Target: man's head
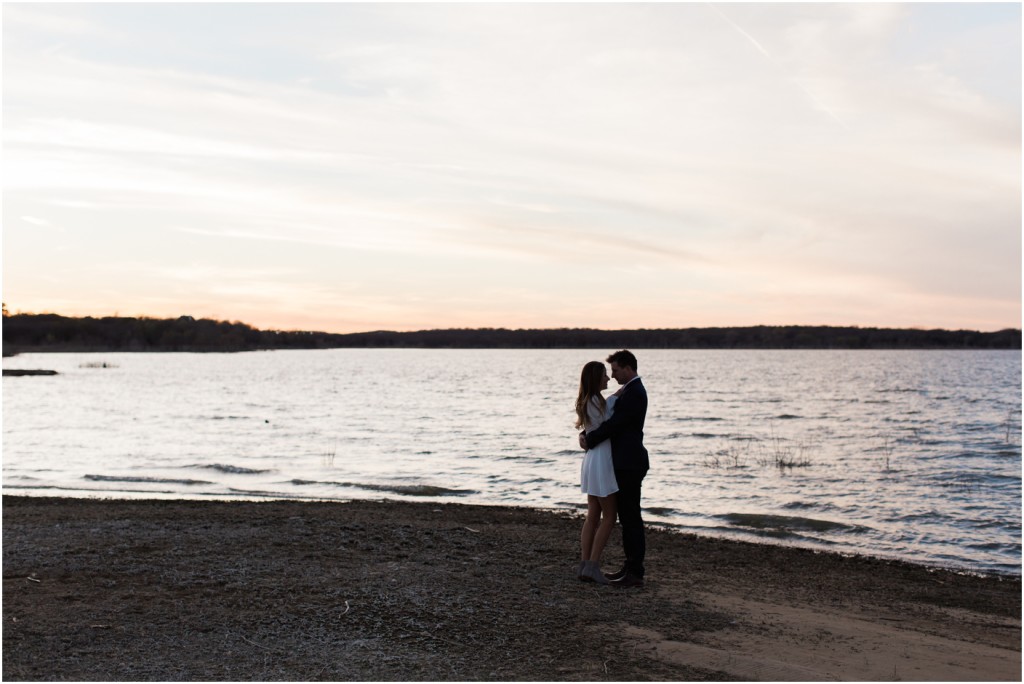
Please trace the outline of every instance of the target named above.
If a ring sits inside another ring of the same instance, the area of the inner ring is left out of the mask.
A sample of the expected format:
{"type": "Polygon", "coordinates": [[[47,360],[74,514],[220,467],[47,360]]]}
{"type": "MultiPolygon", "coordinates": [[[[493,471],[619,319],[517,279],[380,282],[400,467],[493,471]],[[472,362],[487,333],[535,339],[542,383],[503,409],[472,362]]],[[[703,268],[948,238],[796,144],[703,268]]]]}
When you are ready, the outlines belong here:
{"type": "Polygon", "coordinates": [[[630,352],[626,350],[620,350],[610,355],[607,359],[610,365],[612,377],[622,386],[637,376],[637,361],[635,356],[630,352]]]}

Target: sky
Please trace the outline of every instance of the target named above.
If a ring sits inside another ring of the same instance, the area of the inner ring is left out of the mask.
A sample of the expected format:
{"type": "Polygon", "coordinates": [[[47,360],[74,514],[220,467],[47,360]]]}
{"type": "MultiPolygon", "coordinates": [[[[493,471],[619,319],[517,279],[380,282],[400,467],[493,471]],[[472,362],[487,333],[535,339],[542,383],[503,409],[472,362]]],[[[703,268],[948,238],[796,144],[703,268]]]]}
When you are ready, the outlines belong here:
{"type": "Polygon", "coordinates": [[[244,322],[267,329],[343,332],[475,327],[625,329],[765,325],[842,325],[993,330],[1021,327],[1021,4],[607,3],[20,4],[3,3],[3,300],[10,312],[169,317],[186,315],[244,322]]]}

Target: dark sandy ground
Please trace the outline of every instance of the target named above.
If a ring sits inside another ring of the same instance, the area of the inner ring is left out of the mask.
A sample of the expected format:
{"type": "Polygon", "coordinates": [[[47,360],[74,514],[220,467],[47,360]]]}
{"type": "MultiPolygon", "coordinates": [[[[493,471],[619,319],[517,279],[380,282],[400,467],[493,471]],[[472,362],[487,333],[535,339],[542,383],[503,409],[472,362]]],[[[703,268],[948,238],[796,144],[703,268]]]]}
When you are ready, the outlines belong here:
{"type": "MultiPolygon", "coordinates": [[[[575,577],[579,516],[515,508],[397,502],[272,502],[114,501],[3,496],[3,680],[481,680],[550,681],[725,680],[1021,680],[1020,579],[971,576],[902,563],[684,535],[657,529],[649,531],[648,582],[644,588],[621,590],[580,583],[575,577]]],[[[609,567],[621,560],[617,532],[607,553],[609,567]]]]}

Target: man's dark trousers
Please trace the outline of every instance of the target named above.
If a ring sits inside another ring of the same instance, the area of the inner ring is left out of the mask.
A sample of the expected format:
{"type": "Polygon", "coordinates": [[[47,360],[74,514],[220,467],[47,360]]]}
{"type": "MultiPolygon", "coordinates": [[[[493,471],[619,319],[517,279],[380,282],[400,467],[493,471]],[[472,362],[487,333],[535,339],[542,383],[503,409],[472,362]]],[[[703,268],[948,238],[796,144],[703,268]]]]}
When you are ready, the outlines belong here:
{"type": "Polygon", "coordinates": [[[625,556],[625,567],[628,572],[642,579],[645,573],[644,562],[646,548],[644,527],[641,511],[641,485],[648,470],[630,469],[616,469],[614,472],[619,489],[617,493],[618,501],[618,516],[620,524],[625,556]]]}

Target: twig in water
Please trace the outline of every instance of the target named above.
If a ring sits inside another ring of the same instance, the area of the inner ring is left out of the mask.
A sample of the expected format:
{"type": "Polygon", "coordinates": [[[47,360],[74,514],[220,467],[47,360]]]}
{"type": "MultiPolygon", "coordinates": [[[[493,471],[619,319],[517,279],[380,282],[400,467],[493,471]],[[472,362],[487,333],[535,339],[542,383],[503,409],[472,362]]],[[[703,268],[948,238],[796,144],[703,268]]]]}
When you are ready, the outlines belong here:
{"type": "Polygon", "coordinates": [[[471,532],[478,533],[480,531],[467,526],[466,526],[463,528],[471,532]]]}
{"type": "Polygon", "coordinates": [[[335,458],[337,450],[337,439],[335,438],[333,445],[327,450],[322,454],[322,458],[324,465],[330,467],[334,467],[335,458]]]}
{"type": "Polygon", "coordinates": [[[885,436],[882,448],[883,455],[884,457],[885,471],[891,471],[891,458],[893,451],[892,445],[888,436],[885,436]]]}
{"type": "Polygon", "coordinates": [[[1005,423],[1006,427],[1006,435],[1005,440],[1007,444],[1012,444],[1011,437],[1014,433],[1015,421],[1014,422],[1015,415],[1012,409],[1008,411],[1007,418],[1005,423]]]}
{"type": "Polygon", "coordinates": [[[343,613],[341,615],[343,616],[349,612],[350,610],[350,605],[348,600],[346,600],[345,603],[345,609],[343,613]]]}

